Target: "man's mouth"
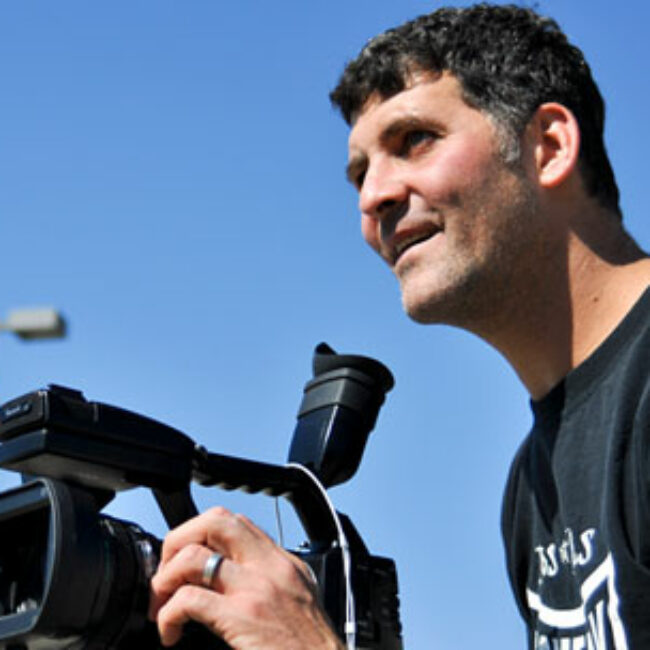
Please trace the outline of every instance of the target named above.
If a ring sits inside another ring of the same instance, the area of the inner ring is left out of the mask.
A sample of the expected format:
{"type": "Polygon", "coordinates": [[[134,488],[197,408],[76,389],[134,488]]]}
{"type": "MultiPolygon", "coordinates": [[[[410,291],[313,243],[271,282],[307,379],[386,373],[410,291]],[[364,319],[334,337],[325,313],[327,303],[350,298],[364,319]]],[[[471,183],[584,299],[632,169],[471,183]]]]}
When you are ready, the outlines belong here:
{"type": "Polygon", "coordinates": [[[441,229],[432,225],[431,227],[425,230],[419,229],[416,231],[399,234],[395,236],[392,248],[392,253],[393,263],[396,263],[401,256],[409,249],[433,237],[441,231],[441,229]]]}

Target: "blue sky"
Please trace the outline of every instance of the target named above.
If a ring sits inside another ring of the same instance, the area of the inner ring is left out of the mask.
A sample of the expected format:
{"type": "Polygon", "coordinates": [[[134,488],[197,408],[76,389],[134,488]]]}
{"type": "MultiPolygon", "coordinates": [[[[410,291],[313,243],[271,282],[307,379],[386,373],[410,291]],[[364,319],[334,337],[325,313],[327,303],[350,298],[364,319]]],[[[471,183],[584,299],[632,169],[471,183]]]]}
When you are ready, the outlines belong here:
{"type": "MultiPolygon", "coordinates": [[[[373,552],[395,557],[399,573],[406,647],[410,650],[497,648],[513,650],[524,646],[523,631],[506,583],[498,525],[501,495],[510,459],[530,424],[527,396],[507,364],[480,340],[451,328],[417,326],[402,315],[396,283],[360,239],[355,195],[344,181],[347,130],[326,99],[343,66],[372,34],[441,5],[436,2],[372,0],[313,2],[117,0],[112,3],[28,0],[0,2],[0,132],[1,316],[14,307],[53,304],[66,314],[70,331],[65,341],[27,344],[5,334],[0,340],[0,399],[4,400],[52,382],[82,388],[88,397],[139,411],[175,426],[213,450],[273,462],[285,460],[303,385],[309,377],[312,348],[323,339],[340,351],[375,356],[391,367],[396,379],[356,478],[331,492],[337,506],[352,517],[373,552]]],[[[648,5],[638,0],[625,2],[545,0],[535,6],[556,18],[585,52],[608,103],[607,142],[621,188],[626,223],[646,249],[650,244],[647,185],[648,5]]],[[[272,533],[276,529],[271,500],[202,489],[195,493],[202,509],[217,502],[247,513],[272,533]]],[[[137,491],[119,496],[110,510],[162,536],[165,528],[149,494],[137,491]]],[[[16,483],[14,475],[2,473],[0,488],[16,483]]],[[[291,534],[301,541],[285,508],[291,534]]]]}

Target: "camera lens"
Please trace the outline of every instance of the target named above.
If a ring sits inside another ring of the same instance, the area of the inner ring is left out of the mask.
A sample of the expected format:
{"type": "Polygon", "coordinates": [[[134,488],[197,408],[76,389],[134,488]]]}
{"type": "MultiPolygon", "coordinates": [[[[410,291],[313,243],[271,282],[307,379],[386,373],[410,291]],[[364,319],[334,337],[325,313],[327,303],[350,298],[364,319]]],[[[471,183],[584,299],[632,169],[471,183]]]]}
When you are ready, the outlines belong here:
{"type": "Polygon", "coordinates": [[[149,584],[159,560],[161,542],[135,524],[98,514],[98,505],[103,495],[48,479],[38,479],[0,495],[0,637],[5,647],[89,650],[124,650],[137,647],[160,648],[156,626],[148,620],[149,584]]]}
{"type": "Polygon", "coordinates": [[[16,516],[2,523],[2,535],[0,535],[0,615],[18,614],[37,610],[42,603],[44,586],[44,575],[49,523],[49,513],[45,503],[30,510],[21,512],[16,516]]]}
{"type": "Polygon", "coordinates": [[[96,600],[92,617],[94,622],[86,632],[87,643],[83,648],[130,648],[139,646],[158,647],[146,644],[145,639],[157,640],[156,626],[147,619],[149,599],[149,584],[159,560],[161,542],[133,523],[101,515],[99,522],[102,552],[100,566],[95,576],[97,583],[96,600]]]}

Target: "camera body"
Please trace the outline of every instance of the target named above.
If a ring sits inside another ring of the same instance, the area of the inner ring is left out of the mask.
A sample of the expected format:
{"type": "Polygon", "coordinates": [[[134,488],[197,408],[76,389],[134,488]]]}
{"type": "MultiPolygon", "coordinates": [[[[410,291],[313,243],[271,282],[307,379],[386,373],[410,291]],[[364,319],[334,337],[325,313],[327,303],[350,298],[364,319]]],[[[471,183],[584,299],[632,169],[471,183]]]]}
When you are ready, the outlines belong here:
{"type": "MultiPolygon", "coordinates": [[[[323,343],[314,352],[314,377],[306,384],[287,465],[275,465],[208,452],[178,430],[144,416],[109,405],[86,400],[81,392],[56,385],[21,396],[0,407],[0,467],[23,473],[25,484],[0,494],[0,648],[5,650],[162,648],[155,625],[147,620],[150,579],[157,567],[161,542],[134,523],[112,518],[100,512],[118,492],[140,486],[150,488],[170,528],[198,514],[190,492],[190,483],[285,497],[293,504],[309,540],[295,553],[313,568],[324,607],[341,637],[349,626],[349,598],[355,599],[356,647],[381,650],[402,649],[396,570],[392,560],[371,555],[348,517],[332,510],[324,488],[349,479],[356,470],[386,392],[392,387],[392,375],[381,363],[365,357],[338,355],[323,343]],[[351,570],[347,576],[343,552],[349,552],[351,570]]],[[[229,647],[198,624],[189,624],[176,647],[199,650],[229,647]]]]}

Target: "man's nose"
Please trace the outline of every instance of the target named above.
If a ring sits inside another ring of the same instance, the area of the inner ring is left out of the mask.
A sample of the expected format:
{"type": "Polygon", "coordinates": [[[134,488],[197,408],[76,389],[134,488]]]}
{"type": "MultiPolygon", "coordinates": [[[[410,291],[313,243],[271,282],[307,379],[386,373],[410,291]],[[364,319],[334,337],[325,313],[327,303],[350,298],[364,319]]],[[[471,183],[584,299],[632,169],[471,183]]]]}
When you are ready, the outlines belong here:
{"type": "Polygon", "coordinates": [[[389,160],[381,160],[369,165],[359,192],[359,208],[361,213],[375,219],[380,220],[384,218],[395,209],[404,204],[408,195],[407,186],[399,172],[389,160]]]}

